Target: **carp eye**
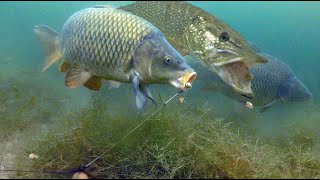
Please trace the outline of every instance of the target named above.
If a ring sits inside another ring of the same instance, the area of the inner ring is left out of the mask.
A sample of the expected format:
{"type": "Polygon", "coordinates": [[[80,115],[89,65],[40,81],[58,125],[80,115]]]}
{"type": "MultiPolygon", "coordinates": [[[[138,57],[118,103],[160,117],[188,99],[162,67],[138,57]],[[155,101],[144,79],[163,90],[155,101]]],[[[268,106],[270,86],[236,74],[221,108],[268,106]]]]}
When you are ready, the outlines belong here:
{"type": "Polygon", "coordinates": [[[225,32],[223,32],[223,34],[222,32],[219,38],[219,39],[221,42],[225,42],[229,40],[229,37],[227,33],[225,32]]]}
{"type": "Polygon", "coordinates": [[[167,64],[171,64],[172,62],[172,60],[170,56],[166,56],[164,59],[164,62],[167,64]]]}

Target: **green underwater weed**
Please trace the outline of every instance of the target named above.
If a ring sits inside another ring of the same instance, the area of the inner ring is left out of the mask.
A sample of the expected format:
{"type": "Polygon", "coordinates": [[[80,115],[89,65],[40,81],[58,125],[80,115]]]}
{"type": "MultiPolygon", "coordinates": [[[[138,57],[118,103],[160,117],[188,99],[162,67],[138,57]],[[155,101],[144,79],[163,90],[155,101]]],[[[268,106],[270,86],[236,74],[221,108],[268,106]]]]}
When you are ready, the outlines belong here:
{"type": "MultiPolygon", "coordinates": [[[[81,108],[71,114],[56,122],[55,128],[38,140],[26,147],[22,156],[16,158],[17,166],[21,170],[68,171],[88,163],[114,145],[119,143],[100,159],[91,165],[87,172],[90,177],[99,178],[319,178],[320,163],[318,145],[308,143],[303,145],[299,139],[302,132],[294,130],[289,135],[276,142],[272,140],[265,140],[251,134],[247,129],[239,128],[231,122],[226,123],[223,119],[216,117],[214,110],[206,106],[197,107],[187,103],[172,102],[146,122],[129,136],[120,142],[118,141],[139,124],[147,115],[140,117],[131,113],[117,112],[113,111],[112,104],[95,96],[85,108],[81,108]],[[30,161],[27,157],[31,153],[39,154],[39,159],[30,161]]],[[[20,173],[15,176],[22,178],[32,177],[37,178],[69,178],[73,175],[52,175],[36,173],[20,173]]],[[[304,135],[310,139],[314,138],[308,134],[304,135]]]]}
{"type": "MultiPolygon", "coordinates": [[[[65,97],[65,93],[58,93],[52,88],[48,87],[34,79],[11,77],[0,74],[0,149],[0,168],[9,169],[15,169],[13,162],[17,154],[20,154],[27,143],[37,137],[40,132],[47,130],[46,126],[53,118],[59,118],[59,113],[64,111],[63,110],[64,103],[60,100],[65,97]],[[51,89],[50,93],[48,94],[48,89],[51,89]]],[[[0,172],[0,178],[6,178],[13,173],[8,172],[0,172]]]]}
{"type": "Polygon", "coordinates": [[[34,81],[29,81],[25,79],[9,78],[5,80],[0,80],[0,120],[1,124],[0,131],[0,141],[4,140],[18,132],[23,132],[41,124],[48,123],[55,113],[61,112],[62,108],[62,104],[60,98],[62,98],[62,94],[58,95],[56,92],[46,93],[49,88],[44,86],[40,86],[34,81]]]}

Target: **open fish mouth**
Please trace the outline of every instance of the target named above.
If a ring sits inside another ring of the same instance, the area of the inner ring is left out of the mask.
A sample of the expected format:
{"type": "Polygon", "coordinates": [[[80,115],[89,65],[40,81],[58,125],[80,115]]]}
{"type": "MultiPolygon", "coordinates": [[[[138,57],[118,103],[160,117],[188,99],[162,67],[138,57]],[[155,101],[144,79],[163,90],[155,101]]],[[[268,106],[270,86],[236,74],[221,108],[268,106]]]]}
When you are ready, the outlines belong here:
{"type": "Polygon", "coordinates": [[[208,66],[215,71],[222,80],[233,88],[235,92],[244,96],[248,98],[252,98],[254,96],[253,92],[251,88],[251,84],[253,77],[249,69],[256,65],[265,63],[269,62],[266,59],[249,51],[247,53],[242,55],[238,53],[231,50],[225,49],[217,49],[217,52],[222,56],[227,56],[231,57],[228,60],[215,62],[208,66]]]}
{"type": "Polygon", "coordinates": [[[214,70],[224,82],[231,86],[237,93],[249,98],[253,98],[253,93],[251,87],[251,82],[253,78],[253,77],[250,73],[248,65],[243,61],[246,58],[242,57],[236,57],[231,59],[224,63],[216,63],[212,66],[211,66],[214,70]]]}
{"type": "Polygon", "coordinates": [[[251,82],[253,78],[254,77],[250,74],[249,69],[244,62],[240,61],[236,61],[225,65],[226,66],[220,67],[225,69],[227,76],[226,74],[228,84],[231,85],[236,92],[248,98],[253,97],[253,92],[251,86],[251,82]]]}
{"type": "Polygon", "coordinates": [[[170,81],[170,85],[171,84],[177,88],[178,88],[183,91],[186,91],[184,90],[192,88],[192,84],[195,79],[196,79],[197,73],[195,72],[190,72],[188,73],[187,73],[177,78],[176,80],[170,81]]]}

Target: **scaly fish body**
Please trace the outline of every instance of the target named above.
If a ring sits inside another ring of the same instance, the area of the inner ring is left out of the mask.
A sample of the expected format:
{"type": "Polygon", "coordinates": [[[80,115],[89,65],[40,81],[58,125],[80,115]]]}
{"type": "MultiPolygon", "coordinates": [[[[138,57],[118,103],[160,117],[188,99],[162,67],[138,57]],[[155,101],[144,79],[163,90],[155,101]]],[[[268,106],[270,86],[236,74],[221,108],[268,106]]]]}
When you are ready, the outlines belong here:
{"type": "Polygon", "coordinates": [[[129,83],[133,83],[137,106],[140,111],[145,104],[148,98],[155,102],[152,97],[147,86],[148,84],[157,83],[161,84],[170,83],[176,87],[184,90],[191,86],[192,81],[196,79],[196,74],[191,67],[187,65],[182,57],[178,52],[165,38],[159,29],[146,20],[127,12],[109,7],[105,6],[99,6],[92,8],[88,8],[77,12],[70,17],[63,26],[62,31],[60,35],[46,26],[36,26],[34,30],[39,37],[46,50],[47,56],[47,60],[43,68],[45,70],[56,61],[62,58],[63,62],[60,67],[60,72],[66,72],[65,85],[70,88],[75,88],[82,85],[92,90],[99,90],[101,87],[101,79],[112,80],[112,84],[122,82],[129,83]]]}
{"type": "Polygon", "coordinates": [[[130,12],[143,18],[152,23],[163,32],[168,41],[183,55],[189,54],[195,56],[208,69],[218,74],[221,79],[228,84],[238,93],[248,96],[252,96],[251,82],[252,78],[249,72],[249,68],[253,67],[254,65],[268,62],[265,58],[257,55],[250,47],[244,38],[240,34],[224,23],[212,15],[201,9],[186,2],[170,1],[150,1],[142,2],[142,1],[120,7],[120,9],[130,12]]]}
{"type": "Polygon", "coordinates": [[[94,75],[117,81],[126,82],[131,82],[130,77],[131,63],[134,53],[135,48],[146,38],[154,36],[161,36],[161,32],[149,22],[132,14],[124,12],[111,8],[87,8],[76,13],[69,18],[63,27],[61,35],[61,47],[66,63],[72,64],[76,62],[85,67],[94,75]]]}
{"type": "Polygon", "coordinates": [[[232,87],[222,81],[217,75],[206,70],[199,63],[193,66],[197,71],[205,71],[200,74],[200,79],[202,79],[205,84],[203,87],[203,90],[209,90],[219,92],[233,99],[240,101],[244,103],[248,101],[252,103],[256,106],[263,106],[263,110],[278,102],[299,102],[309,100],[312,96],[308,89],[305,86],[295,75],[289,66],[283,62],[279,59],[267,54],[260,51],[258,54],[268,59],[268,63],[255,66],[250,71],[255,78],[253,79],[252,84],[252,89],[255,96],[251,99],[240,95],[236,93],[232,90],[232,87]]]}

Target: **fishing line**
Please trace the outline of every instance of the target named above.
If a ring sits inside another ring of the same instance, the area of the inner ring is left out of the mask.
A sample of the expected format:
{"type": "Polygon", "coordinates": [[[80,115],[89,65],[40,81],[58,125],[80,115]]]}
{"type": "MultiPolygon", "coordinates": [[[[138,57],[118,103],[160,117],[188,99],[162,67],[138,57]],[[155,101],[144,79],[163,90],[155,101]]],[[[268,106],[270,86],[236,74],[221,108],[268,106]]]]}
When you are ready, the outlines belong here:
{"type": "Polygon", "coordinates": [[[76,169],[69,172],[59,171],[44,171],[28,170],[22,170],[6,169],[0,169],[0,171],[9,172],[20,172],[35,173],[50,174],[72,174],[77,172],[81,172],[82,170],[79,168],[76,169]]]}
{"type": "Polygon", "coordinates": [[[89,167],[95,162],[105,155],[108,152],[113,148],[118,145],[121,141],[130,135],[137,129],[145,122],[151,118],[153,116],[179,94],[183,92],[184,91],[179,91],[163,104],[155,111],[149,116],[139,124],[127,134],[121,138],[118,142],[113,145],[99,156],[90,162],[83,166],[81,166],[77,168],[67,172],[59,171],[47,171],[23,170],[12,170],[0,169],[0,171],[13,171],[26,172],[30,172],[48,174],[70,174],[80,172],[82,172],[89,167]]]}
{"type": "Polygon", "coordinates": [[[107,150],[99,156],[84,166],[82,167],[85,169],[87,168],[92,164],[103,156],[109,151],[117,145],[124,139],[130,135],[131,134],[145,122],[154,115],[161,109],[165,106],[174,98],[179,94],[183,92],[184,91],[180,91],[178,92],[174,95],[161,106],[149,116],[144,120],[137,126],[133,129],[126,135],[120,139],[117,143],[112,146],[107,150]]]}

